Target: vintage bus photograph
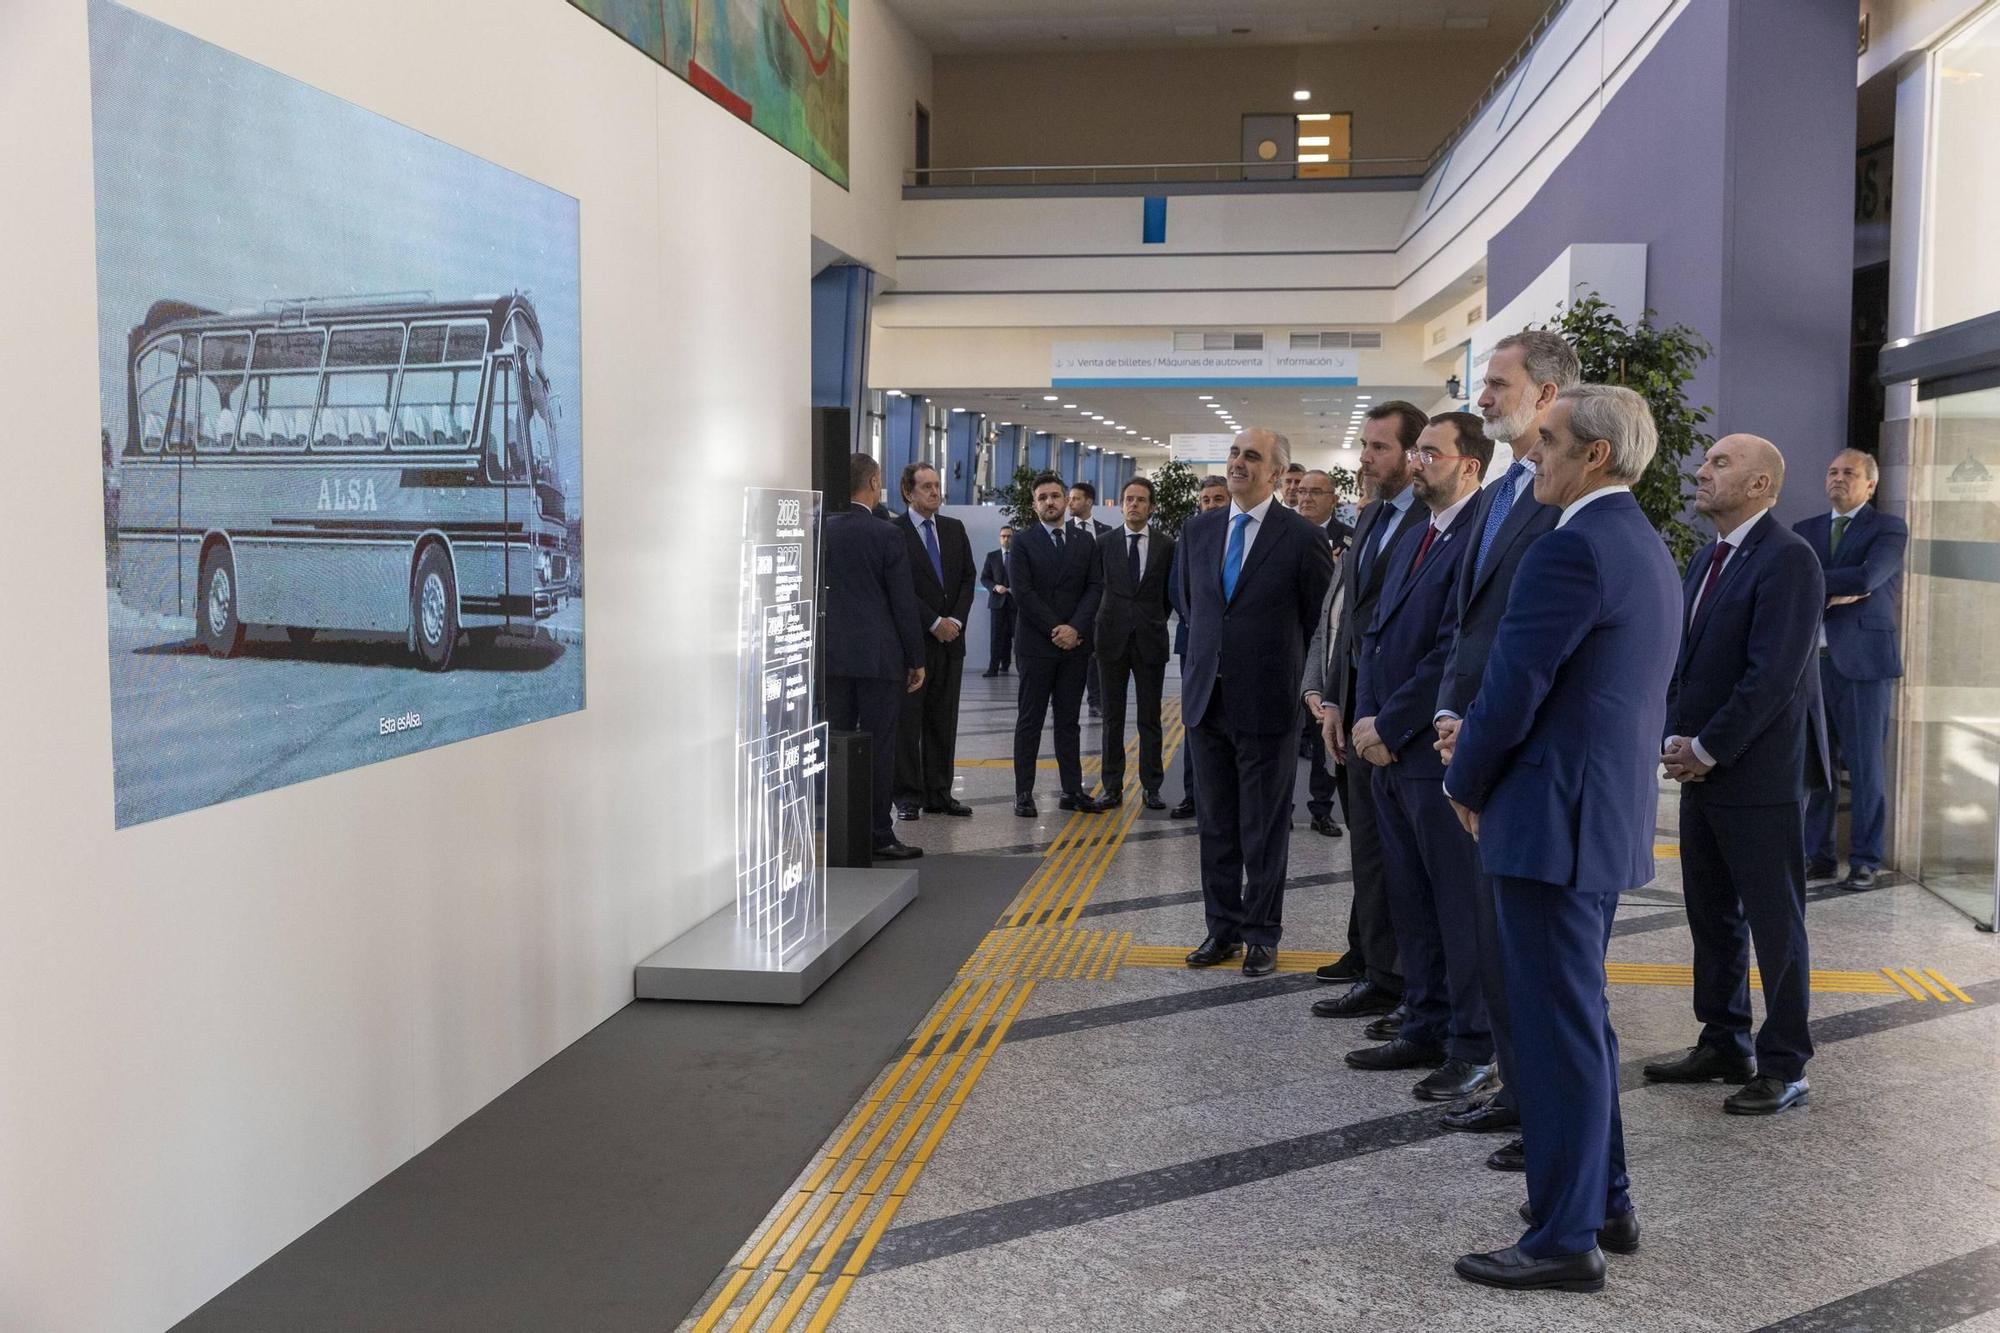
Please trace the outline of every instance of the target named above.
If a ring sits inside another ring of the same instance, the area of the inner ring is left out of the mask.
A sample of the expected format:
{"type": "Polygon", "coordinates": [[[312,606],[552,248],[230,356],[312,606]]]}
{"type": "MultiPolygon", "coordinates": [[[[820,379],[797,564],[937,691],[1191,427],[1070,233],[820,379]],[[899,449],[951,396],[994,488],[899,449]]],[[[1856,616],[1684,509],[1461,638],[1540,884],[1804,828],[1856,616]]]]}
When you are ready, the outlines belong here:
{"type": "Polygon", "coordinates": [[[121,827],[580,709],[584,703],[580,318],[576,204],[573,198],[105,1],[91,9],[107,595],[117,825],[121,827]]]}

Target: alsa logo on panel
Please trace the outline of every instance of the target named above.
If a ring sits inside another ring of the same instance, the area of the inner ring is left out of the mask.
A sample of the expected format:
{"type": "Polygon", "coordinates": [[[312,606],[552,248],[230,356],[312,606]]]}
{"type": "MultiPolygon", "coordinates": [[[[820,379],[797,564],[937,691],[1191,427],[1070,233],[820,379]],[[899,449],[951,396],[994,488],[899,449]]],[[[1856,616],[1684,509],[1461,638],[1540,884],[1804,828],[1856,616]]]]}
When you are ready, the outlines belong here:
{"type": "Polygon", "coordinates": [[[344,511],[377,512],[378,504],[374,480],[357,478],[329,478],[321,481],[317,506],[318,511],[344,511]]]}

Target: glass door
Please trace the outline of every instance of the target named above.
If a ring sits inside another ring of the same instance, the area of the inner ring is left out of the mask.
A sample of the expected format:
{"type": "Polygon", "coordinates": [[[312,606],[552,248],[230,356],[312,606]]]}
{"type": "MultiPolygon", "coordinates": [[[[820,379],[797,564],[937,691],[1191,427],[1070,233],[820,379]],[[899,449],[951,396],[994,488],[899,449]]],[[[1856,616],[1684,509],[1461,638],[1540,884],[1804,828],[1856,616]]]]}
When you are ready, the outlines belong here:
{"type": "Polygon", "coordinates": [[[1906,684],[1916,802],[1917,874],[1923,885],[1992,930],[2000,900],[2000,656],[2000,386],[1932,398],[1917,423],[1911,483],[1911,645],[1919,648],[1906,684]]]}

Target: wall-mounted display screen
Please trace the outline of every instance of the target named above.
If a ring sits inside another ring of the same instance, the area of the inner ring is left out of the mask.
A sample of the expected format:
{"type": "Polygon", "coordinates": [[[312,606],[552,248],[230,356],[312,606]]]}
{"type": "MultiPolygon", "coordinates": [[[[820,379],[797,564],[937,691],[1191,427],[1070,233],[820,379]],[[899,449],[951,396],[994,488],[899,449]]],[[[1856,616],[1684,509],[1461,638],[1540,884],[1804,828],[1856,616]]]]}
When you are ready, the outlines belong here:
{"type": "Polygon", "coordinates": [[[729,112],[753,126],[842,186],[849,184],[848,113],[849,45],[848,0],[603,0],[570,0],[573,4],[729,112]]]}
{"type": "Polygon", "coordinates": [[[126,826],[584,707],[578,204],[572,198],[110,2],[90,5],[103,475],[116,824],[126,826]]]}

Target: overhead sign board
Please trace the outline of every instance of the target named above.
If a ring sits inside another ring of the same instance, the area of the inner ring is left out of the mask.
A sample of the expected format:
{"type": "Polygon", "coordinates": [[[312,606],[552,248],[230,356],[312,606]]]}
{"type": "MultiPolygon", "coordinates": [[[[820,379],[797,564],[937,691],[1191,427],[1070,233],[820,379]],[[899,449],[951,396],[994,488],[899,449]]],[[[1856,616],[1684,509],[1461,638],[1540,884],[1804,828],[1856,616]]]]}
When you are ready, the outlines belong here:
{"type": "Polygon", "coordinates": [[[1221,383],[1239,386],[1353,385],[1358,383],[1358,356],[1352,349],[1286,348],[1176,350],[1170,335],[1159,338],[1110,342],[1055,342],[1052,347],[1051,384],[1055,387],[1203,387],[1221,383]]]}

